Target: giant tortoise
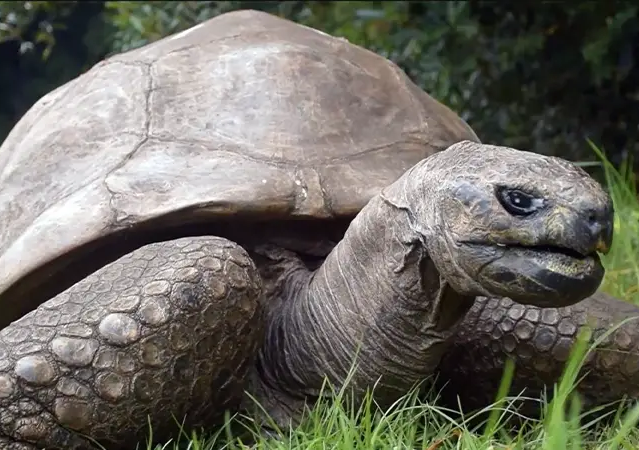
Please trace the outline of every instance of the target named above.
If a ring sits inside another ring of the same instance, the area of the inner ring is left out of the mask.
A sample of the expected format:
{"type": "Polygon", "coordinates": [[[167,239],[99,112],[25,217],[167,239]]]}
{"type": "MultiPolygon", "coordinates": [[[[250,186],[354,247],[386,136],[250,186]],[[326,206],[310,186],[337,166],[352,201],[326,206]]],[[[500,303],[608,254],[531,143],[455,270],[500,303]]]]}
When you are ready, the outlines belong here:
{"type": "MultiPolygon", "coordinates": [[[[468,400],[488,401],[506,357],[516,358],[522,383],[533,388],[554,381],[580,326],[592,318],[601,330],[638,309],[596,293],[604,272],[598,254],[610,249],[613,208],[604,189],[581,169],[561,159],[482,143],[463,119],[419,89],[396,65],[376,54],[324,33],[260,12],[246,10],[222,15],[168,38],[106,60],[40,99],[14,128],[0,149],[0,299],[3,327],[0,336],[0,440],[3,449],[90,449],[93,439],[113,450],[145,437],[149,417],[158,438],[177,419],[187,426],[214,425],[224,411],[251,407],[254,398],[278,424],[296,423],[306,403],[317,400],[325,378],[339,387],[354,366],[350,385],[357,396],[372,388],[380,405],[388,404],[435,373],[468,400]],[[465,379],[470,373],[476,381],[471,391],[465,379]]],[[[635,393],[638,366],[635,354],[597,355],[589,363],[592,375],[584,383],[583,392],[597,401],[635,393]]],[[[621,328],[607,345],[617,350],[636,350],[634,327],[621,328]]]]}

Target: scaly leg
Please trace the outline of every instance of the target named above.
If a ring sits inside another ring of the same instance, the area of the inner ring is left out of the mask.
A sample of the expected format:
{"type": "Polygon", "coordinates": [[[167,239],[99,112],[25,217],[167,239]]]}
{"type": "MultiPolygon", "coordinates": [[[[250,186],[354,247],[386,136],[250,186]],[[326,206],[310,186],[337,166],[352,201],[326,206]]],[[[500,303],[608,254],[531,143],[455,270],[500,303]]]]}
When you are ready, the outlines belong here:
{"type": "Polygon", "coordinates": [[[561,308],[542,308],[520,305],[508,299],[479,298],[463,321],[453,344],[441,362],[438,381],[448,383],[443,392],[443,399],[446,404],[457,401],[457,395],[463,408],[474,409],[491,404],[494,400],[500,383],[506,358],[515,360],[515,373],[510,395],[518,395],[525,389],[522,396],[537,398],[545,388],[551,393],[553,384],[559,381],[572,347],[582,326],[589,325],[593,332],[591,343],[626,319],[636,317],[617,329],[587,357],[581,375],[587,375],[577,387],[586,408],[606,404],[626,397],[639,399],[639,307],[601,293],[596,294],[572,306],[561,308]]]}
{"type": "Polygon", "coordinates": [[[187,427],[211,424],[226,408],[236,406],[241,399],[247,372],[251,366],[263,333],[260,277],[252,261],[240,246],[224,239],[212,237],[191,237],[144,246],[99,270],[4,329],[0,331],[0,447],[15,450],[33,450],[38,448],[74,450],[92,448],[85,434],[111,450],[122,446],[133,447],[148,436],[148,422],[150,418],[154,437],[164,438],[184,420],[187,427]]]}

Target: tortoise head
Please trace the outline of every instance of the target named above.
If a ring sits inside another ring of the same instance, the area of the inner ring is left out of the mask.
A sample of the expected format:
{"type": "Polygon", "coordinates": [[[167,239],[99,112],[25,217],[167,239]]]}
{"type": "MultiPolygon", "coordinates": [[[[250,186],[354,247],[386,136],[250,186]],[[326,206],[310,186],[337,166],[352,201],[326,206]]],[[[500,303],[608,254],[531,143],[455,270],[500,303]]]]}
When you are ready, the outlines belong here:
{"type": "Polygon", "coordinates": [[[597,252],[607,253],[612,243],[613,209],[611,199],[599,184],[584,171],[566,160],[513,149],[463,141],[423,161],[406,174],[402,183],[403,196],[413,229],[421,235],[429,254],[440,273],[454,289],[463,294],[509,297],[518,302],[550,307],[557,307],[572,304],[592,294],[600,284],[605,273],[597,252]]]}

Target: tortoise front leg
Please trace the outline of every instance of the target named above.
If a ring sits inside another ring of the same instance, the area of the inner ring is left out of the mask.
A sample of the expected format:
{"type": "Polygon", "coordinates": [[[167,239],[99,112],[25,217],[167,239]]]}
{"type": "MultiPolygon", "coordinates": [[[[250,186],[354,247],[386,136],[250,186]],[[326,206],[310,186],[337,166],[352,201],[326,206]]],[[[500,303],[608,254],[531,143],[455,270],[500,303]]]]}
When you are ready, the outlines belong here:
{"type": "Polygon", "coordinates": [[[591,343],[626,319],[633,318],[618,328],[588,356],[581,372],[585,377],[577,387],[586,408],[621,400],[625,396],[639,399],[639,307],[601,293],[596,294],[572,306],[560,308],[543,308],[515,303],[509,299],[479,298],[463,321],[451,347],[440,364],[438,382],[448,384],[443,391],[443,401],[457,405],[457,395],[463,407],[470,409],[484,407],[494,401],[503,372],[505,361],[509,357],[515,361],[515,372],[510,394],[536,398],[546,389],[550,395],[554,383],[558,382],[581,327],[588,325],[593,331],[591,343]]]}
{"type": "Polygon", "coordinates": [[[130,448],[147,437],[149,417],[155,437],[164,438],[182,421],[187,427],[211,424],[229,407],[234,407],[241,399],[247,372],[251,366],[263,333],[261,283],[256,267],[242,248],[228,240],[212,237],[191,237],[145,246],[104,267],[1,331],[0,336],[0,446],[14,450],[31,450],[38,448],[73,450],[91,448],[87,435],[111,450],[125,445],[130,448]]]}

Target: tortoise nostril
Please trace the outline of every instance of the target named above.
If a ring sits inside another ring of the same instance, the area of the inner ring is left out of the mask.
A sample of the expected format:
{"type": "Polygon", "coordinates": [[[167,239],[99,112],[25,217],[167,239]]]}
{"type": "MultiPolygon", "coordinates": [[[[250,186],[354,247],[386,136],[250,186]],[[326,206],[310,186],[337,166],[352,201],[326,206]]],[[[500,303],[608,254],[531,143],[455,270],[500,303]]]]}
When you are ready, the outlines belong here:
{"type": "Polygon", "coordinates": [[[588,245],[592,250],[604,253],[608,252],[612,242],[613,224],[609,211],[605,210],[598,210],[595,208],[584,211],[582,222],[585,227],[584,231],[584,235],[588,235],[589,244],[588,245]]]}

